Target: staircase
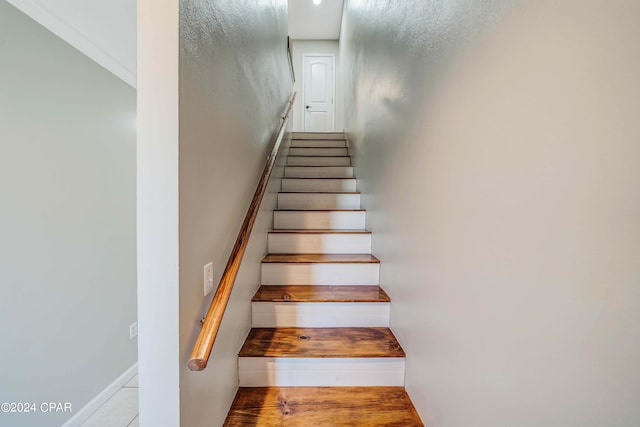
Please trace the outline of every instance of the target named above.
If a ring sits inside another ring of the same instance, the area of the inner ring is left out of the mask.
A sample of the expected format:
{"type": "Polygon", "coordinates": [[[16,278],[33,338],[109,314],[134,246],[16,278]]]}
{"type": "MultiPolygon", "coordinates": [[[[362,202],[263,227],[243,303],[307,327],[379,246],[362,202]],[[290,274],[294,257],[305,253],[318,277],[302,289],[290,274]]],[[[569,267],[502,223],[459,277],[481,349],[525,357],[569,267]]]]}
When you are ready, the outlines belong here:
{"type": "Polygon", "coordinates": [[[344,134],[335,133],[294,133],[278,199],[278,208],[274,213],[274,229],[268,236],[268,254],[262,261],[262,285],[252,299],[252,328],[239,354],[240,387],[224,426],[423,426],[404,388],[405,353],[389,328],[390,299],[379,286],[380,261],[371,254],[371,233],[365,230],[365,213],[362,209],[344,134]]]}

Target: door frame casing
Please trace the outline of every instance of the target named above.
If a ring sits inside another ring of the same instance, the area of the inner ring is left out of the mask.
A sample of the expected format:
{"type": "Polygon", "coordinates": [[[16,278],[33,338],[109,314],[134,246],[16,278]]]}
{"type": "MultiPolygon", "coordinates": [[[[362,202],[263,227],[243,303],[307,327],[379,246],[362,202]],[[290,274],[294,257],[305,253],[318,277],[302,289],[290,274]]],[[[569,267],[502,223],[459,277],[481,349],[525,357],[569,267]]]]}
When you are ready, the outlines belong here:
{"type": "Polygon", "coordinates": [[[326,132],[335,132],[336,126],[336,82],[337,78],[336,65],[336,55],[333,53],[302,53],[302,74],[301,89],[302,95],[301,99],[302,119],[302,126],[303,132],[309,132],[306,128],[306,80],[306,76],[305,57],[332,57],[333,65],[333,69],[332,73],[333,77],[332,110],[332,130],[326,132]]]}

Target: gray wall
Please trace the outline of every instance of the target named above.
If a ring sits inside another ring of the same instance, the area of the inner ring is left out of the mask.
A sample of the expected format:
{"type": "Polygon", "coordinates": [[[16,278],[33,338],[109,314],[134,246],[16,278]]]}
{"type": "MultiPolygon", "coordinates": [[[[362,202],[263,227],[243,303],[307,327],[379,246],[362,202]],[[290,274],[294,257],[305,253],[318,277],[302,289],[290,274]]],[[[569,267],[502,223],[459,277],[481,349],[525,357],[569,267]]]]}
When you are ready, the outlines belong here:
{"type": "MultiPolygon", "coordinates": [[[[130,87],[5,2],[0,0],[0,337],[0,401],[39,402],[72,402],[74,413],[136,362],[136,341],[129,341],[128,325],[136,320],[135,199],[135,91],[130,87]]],[[[44,415],[39,413],[19,416],[0,414],[0,425],[36,427],[60,425],[73,414],[44,415]]]]}
{"type": "Polygon", "coordinates": [[[368,215],[368,227],[374,231],[374,253],[382,259],[382,283],[392,297],[392,325],[408,355],[406,385],[425,422],[431,427],[636,426],[640,424],[640,233],[640,126],[640,3],[634,0],[501,1],[399,2],[349,0],[345,8],[341,55],[344,73],[347,123],[368,215]]]}
{"type": "Polygon", "coordinates": [[[203,266],[213,259],[216,284],[222,273],[263,169],[271,138],[292,90],[292,85],[286,53],[287,19],[287,0],[260,2],[252,0],[192,0],[181,2],[180,19],[180,120],[179,183],[180,205],[180,338],[181,360],[181,423],[187,427],[222,425],[238,386],[237,354],[250,328],[250,300],[260,283],[260,260],[266,253],[266,232],[271,228],[277,181],[272,185],[255,228],[207,370],[195,373],[188,370],[186,364],[210,298],[203,299],[202,286],[203,266]]]}
{"type": "Polygon", "coordinates": [[[256,2],[252,0],[200,1],[180,1],[178,8],[174,1],[143,0],[139,4],[139,70],[138,79],[139,125],[139,285],[141,337],[140,358],[140,418],[143,425],[184,426],[217,426],[222,424],[238,387],[237,354],[250,328],[250,298],[260,284],[260,260],[266,252],[266,232],[270,228],[277,184],[273,182],[263,205],[207,369],[201,373],[187,370],[187,362],[200,328],[200,320],[212,297],[203,298],[203,265],[213,260],[216,284],[221,275],[263,168],[270,141],[292,89],[286,50],[287,0],[256,2]]]}

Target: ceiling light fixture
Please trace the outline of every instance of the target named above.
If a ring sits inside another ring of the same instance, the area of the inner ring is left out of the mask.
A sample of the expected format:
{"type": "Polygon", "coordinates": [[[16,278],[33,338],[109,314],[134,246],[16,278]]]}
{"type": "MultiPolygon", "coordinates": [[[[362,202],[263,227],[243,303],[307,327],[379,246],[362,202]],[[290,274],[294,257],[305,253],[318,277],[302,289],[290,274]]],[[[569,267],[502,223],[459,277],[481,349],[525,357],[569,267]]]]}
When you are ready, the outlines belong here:
{"type": "Polygon", "coordinates": [[[320,5],[322,1],[323,0],[313,0],[313,3],[316,5],[320,5]]]}

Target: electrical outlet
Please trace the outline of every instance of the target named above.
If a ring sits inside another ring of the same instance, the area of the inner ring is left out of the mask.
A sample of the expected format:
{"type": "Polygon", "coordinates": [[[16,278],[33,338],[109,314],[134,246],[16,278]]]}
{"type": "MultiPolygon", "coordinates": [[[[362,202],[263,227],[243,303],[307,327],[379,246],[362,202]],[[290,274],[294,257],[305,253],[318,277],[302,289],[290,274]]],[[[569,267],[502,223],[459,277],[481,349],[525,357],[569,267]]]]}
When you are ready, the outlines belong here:
{"type": "Polygon", "coordinates": [[[133,322],[135,323],[130,324],[129,329],[129,339],[132,340],[138,335],[138,327],[137,322],[133,322]]]}
{"type": "Polygon", "coordinates": [[[204,266],[204,296],[206,296],[212,292],[214,287],[213,274],[213,262],[211,262],[204,266]]]}

